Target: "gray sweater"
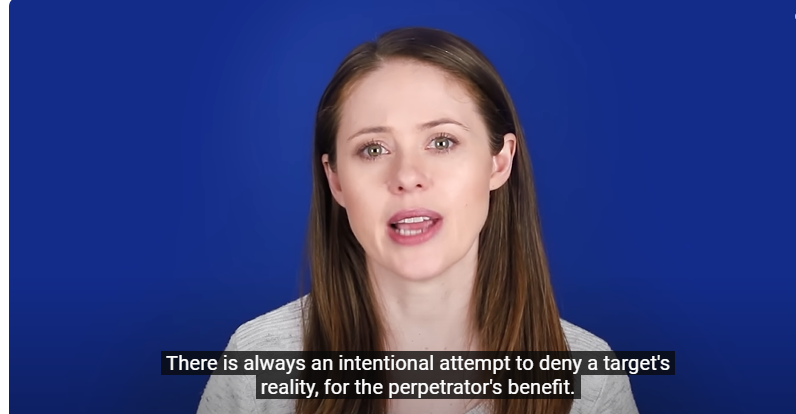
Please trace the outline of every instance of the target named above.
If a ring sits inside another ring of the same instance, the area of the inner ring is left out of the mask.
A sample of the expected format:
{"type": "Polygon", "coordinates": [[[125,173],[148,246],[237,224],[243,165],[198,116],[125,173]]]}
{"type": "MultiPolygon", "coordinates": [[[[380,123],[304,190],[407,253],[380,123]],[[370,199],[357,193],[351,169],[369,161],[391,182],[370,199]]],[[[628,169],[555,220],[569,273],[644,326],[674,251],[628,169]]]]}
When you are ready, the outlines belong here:
{"type": "MultiPolygon", "coordinates": [[[[296,300],[245,323],[236,330],[229,341],[226,351],[301,351],[302,339],[300,300],[296,300]]],[[[293,414],[294,400],[255,400],[255,378],[251,376],[227,376],[210,376],[200,401],[197,414],[293,414]]],[[[584,375],[581,379],[581,399],[575,399],[570,414],[638,414],[628,377],[623,375],[584,375]]],[[[591,333],[568,322],[560,320],[571,351],[610,351],[606,342],[591,333]]],[[[487,406],[480,404],[465,414],[490,414],[487,406]]]]}

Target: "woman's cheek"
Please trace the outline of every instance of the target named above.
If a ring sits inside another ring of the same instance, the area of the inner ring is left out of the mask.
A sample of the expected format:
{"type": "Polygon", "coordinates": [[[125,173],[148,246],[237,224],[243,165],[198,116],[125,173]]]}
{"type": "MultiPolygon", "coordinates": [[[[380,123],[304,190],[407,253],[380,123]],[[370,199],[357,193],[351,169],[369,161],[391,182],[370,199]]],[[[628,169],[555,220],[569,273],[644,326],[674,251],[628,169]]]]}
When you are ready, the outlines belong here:
{"type": "Polygon", "coordinates": [[[347,205],[346,210],[352,229],[357,237],[362,242],[367,243],[366,239],[372,236],[380,224],[378,219],[385,209],[383,195],[378,193],[378,190],[368,185],[360,180],[360,182],[352,183],[346,198],[347,205]]]}

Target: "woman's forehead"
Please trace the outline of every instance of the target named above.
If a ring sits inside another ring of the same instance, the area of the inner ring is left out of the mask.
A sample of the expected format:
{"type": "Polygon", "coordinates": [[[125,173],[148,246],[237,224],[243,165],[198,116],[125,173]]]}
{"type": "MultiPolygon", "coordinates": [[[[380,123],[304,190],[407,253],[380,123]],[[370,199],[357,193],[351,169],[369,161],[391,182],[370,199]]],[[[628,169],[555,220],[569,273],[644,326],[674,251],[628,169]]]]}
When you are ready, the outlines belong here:
{"type": "Polygon", "coordinates": [[[474,101],[463,84],[442,70],[430,65],[412,62],[389,62],[356,82],[352,87],[342,103],[340,125],[340,135],[374,125],[391,125],[395,127],[414,126],[436,119],[450,118],[464,124],[472,124],[478,113],[474,101]]]}

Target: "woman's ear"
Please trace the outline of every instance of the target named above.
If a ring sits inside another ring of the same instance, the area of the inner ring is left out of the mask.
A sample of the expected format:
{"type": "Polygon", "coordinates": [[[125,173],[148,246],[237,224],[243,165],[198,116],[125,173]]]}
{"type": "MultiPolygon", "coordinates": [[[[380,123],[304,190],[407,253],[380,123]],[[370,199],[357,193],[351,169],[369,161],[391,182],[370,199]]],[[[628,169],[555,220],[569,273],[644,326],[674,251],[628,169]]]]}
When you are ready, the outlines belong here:
{"type": "Polygon", "coordinates": [[[515,154],[517,141],[516,137],[513,133],[509,133],[504,136],[504,143],[503,147],[499,153],[493,156],[493,168],[492,175],[490,179],[490,190],[494,190],[500,188],[507,181],[510,176],[512,168],[513,160],[515,154]]]}
{"type": "Polygon", "coordinates": [[[341,207],[345,208],[344,199],[341,186],[340,187],[339,177],[337,173],[329,162],[328,154],[324,154],[322,157],[322,162],[329,186],[332,194],[335,200],[341,207]]]}

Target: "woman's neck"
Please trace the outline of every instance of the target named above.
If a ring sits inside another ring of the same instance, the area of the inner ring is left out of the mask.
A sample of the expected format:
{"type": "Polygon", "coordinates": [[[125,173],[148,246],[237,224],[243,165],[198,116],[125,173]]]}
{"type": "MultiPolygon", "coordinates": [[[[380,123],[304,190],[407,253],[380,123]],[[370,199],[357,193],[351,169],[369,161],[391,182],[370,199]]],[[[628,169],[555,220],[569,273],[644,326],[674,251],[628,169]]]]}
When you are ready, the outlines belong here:
{"type": "Polygon", "coordinates": [[[387,349],[393,351],[456,351],[473,350],[470,307],[477,265],[477,244],[465,257],[441,274],[427,280],[409,280],[382,269],[371,267],[370,272],[374,284],[376,299],[385,328],[385,337],[387,349]]]}

